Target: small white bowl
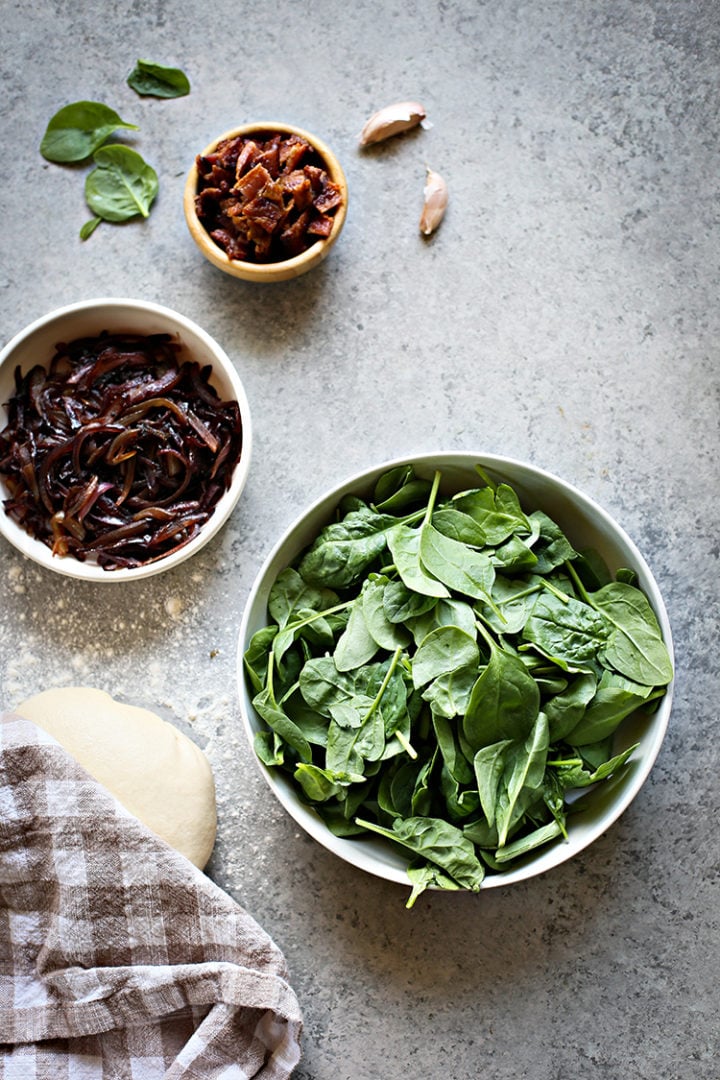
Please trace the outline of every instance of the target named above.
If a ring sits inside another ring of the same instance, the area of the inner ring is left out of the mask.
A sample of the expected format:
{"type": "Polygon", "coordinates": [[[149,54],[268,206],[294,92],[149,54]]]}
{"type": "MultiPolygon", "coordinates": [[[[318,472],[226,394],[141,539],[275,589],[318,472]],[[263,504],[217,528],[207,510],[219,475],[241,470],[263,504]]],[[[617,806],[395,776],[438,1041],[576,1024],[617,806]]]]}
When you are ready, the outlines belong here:
{"type": "MultiPolygon", "coordinates": [[[[244,675],[243,656],[253,634],[269,622],[267,606],[270,589],[277,576],[315,538],[321,527],[330,520],[341,497],[347,494],[370,495],[378,478],[390,468],[412,461],[419,476],[431,479],[437,468],[443,473],[443,488],[449,492],[478,486],[477,463],[493,478],[513,485],[527,511],[542,510],[557,521],[576,548],[595,548],[613,572],[622,567],[633,568],[656,616],[672,659],[671,628],[660,591],[644,558],[624,530],[592,499],[568,483],[539,468],[513,459],[480,453],[441,452],[404,457],[352,476],[312,504],[288,529],[269,554],[256,579],[248,599],[241,626],[237,660],[240,703],[245,732],[252,747],[255,734],[264,727],[252,705],[252,694],[244,675]]],[[[621,772],[588,792],[582,800],[583,809],[573,814],[568,824],[569,840],[558,840],[527,857],[513,869],[486,876],[480,888],[502,887],[530,878],[564,863],[596,840],[617,820],[640,791],[660,751],[670,715],[672,696],[672,682],[654,714],[627,718],[616,734],[616,753],[637,742],[641,743],[621,772]]],[[[320,844],[350,864],[387,880],[408,886],[407,861],[379,836],[348,839],[335,836],[311,807],[302,802],[288,775],[263,765],[252,750],[254,758],[272,792],[296,822],[320,844]]]]}
{"type": "Polygon", "coordinates": [[[5,427],[8,419],[6,405],[15,388],[14,373],[18,365],[23,373],[36,364],[49,364],[58,343],[103,333],[168,334],[181,346],[181,354],[213,368],[210,381],[223,400],[236,400],[239,406],[243,433],[242,454],[233,474],[231,485],[218,502],[212,514],[196,536],[184,546],[155,561],[138,567],[106,570],[92,561],[82,562],[71,556],[56,556],[42,541],[35,539],[5,512],[1,503],[10,493],[0,475],[0,532],[21,552],[42,566],[72,578],[102,583],[135,580],[156,574],[176,566],[198,551],[218,532],[238,502],[246,482],[251,459],[252,437],[250,410],[243,384],[231,360],[214,339],[196,323],[169,308],[150,302],[129,299],[101,298],[71,304],[39,318],[11,339],[0,353],[0,430],[5,427]]]}

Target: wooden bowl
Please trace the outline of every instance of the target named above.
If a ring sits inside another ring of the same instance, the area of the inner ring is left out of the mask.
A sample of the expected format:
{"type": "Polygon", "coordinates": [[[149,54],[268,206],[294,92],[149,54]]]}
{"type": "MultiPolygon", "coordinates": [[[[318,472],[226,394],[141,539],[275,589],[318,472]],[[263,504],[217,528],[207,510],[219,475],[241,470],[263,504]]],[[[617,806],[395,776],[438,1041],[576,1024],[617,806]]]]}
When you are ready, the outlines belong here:
{"type": "Polygon", "coordinates": [[[215,266],[229,275],[250,281],[265,283],[288,280],[306,273],[324,260],[337,240],[343,227],[347,210],[348,193],[346,179],[339,161],[327,145],[315,135],[293,125],[275,122],[259,122],[239,126],[220,135],[202,151],[201,157],[212,153],[223,140],[245,136],[277,133],[295,135],[307,141],[321,158],[331,181],[338,185],[342,193],[342,202],[335,211],[331,233],[328,237],[319,239],[299,255],[276,261],[260,262],[231,259],[211,237],[196,213],[195,197],[198,191],[198,175],[196,161],[192,165],[187,178],[184,191],[184,211],[189,231],[203,255],[215,266]]]}

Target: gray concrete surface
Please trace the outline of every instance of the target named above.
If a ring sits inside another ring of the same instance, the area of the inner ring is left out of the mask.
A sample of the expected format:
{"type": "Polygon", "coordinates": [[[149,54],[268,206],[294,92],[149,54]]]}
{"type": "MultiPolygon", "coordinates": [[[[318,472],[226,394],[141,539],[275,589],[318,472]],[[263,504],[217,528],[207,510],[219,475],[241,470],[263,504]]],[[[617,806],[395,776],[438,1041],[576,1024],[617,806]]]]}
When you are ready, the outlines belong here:
{"type": "Polygon", "coordinates": [[[575,1080],[710,1080],[719,1076],[718,587],[719,480],[718,151],[720,9],[714,0],[559,0],[435,3],[330,0],[191,4],[177,0],[86,5],[59,0],[7,1],[2,5],[0,67],[3,161],[0,308],[3,340],[55,306],[103,294],[161,301],[200,322],[230,352],[246,384],[255,422],[255,456],[245,496],[222,534],[189,563],[169,574],[122,588],[78,584],[39,569],[0,542],[0,694],[4,708],[45,687],[82,682],[156,709],[203,745],[215,770],[221,819],[211,874],[271,932],[286,954],[307,1023],[298,1080],[466,1080],[575,1080]],[[481,450],[527,459],[581,486],[622,523],[648,559],[664,594],[674,630],[678,683],[669,733],[651,777],[631,808],[593,848],[545,877],[477,896],[432,894],[406,913],[403,891],[348,867],[303,835],[271,798],[244,743],[236,692],[236,641],[243,606],[256,573],[277,536],[308,502],[350,473],[389,458],[432,448],[481,450]],[[254,118],[292,121],[326,138],[345,166],[352,199],[344,235],[323,267],[295,282],[262,288],[227,278],[199,256],[184,225],[181,203],[184,178],[195,154],[217,133],[254,118]],[[141,128],[130,140],[160,173],[160,195],[148,221],[101,228],[82,244],[84,169],[50,165],[37,152],[46,123],[59,106],[83,98],[104,101],[141,128]],[[433,126],[369,153],[358,153],[355,136],[371,111],[400,97],[422,100],[433,126]],[[183,67],[192,81],[191,96],[175,101],[140,99],[124,83],[138,57],[183,67]],[[446,221],[428,243],[417,230],[426,163],[446,175],[452,194],[446,221]]]}

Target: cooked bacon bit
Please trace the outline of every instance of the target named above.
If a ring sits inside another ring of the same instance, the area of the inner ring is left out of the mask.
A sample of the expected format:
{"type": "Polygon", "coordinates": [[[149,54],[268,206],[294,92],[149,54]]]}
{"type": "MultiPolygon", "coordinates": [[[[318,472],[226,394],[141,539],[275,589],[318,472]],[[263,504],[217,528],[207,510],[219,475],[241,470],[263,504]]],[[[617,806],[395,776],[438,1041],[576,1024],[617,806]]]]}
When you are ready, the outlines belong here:
{"type": "Polygon", "coordinates": [[[239,179],[247,170],[251,168],[257,160],[258,153],[259,153],[257,145],[253,140],[248,139],[238,154],[235,170],[236,179],[239,179]]]}
{"type": "Polygon", "coordinates": [[[321,213],[326,214],[331,210],[339,206],[342,200],[342,195],[338,186],[331,182],[328,182],[321,194],[316,197],[314,201],[314,205],[321,213]]]}
{"type": "Polygon", "coordinates": [[[304,210],[298,219],[284,229],[280,236],[280,240],[290,258],[300,253],[303,249],[306,234],[310,216],[309,210],[304,210]]]}
{"type": "Polygon", "coordinates": [[[301,170],[295,170],[280,179],[283,188],[292,198],[297,209],[302,211],[311,205],[313,197],[310,183],[305,173],[301,170]]]}
{"type": "Polygon", "coordinates": [[[260,195],[245,205],[243,209],[245,215],[268,233],[274,232],[285,217],[286,213],[282,205],[264,195],[260,195]]]}
{"type": "Polygon", "coordinates": [[[266,168],[261,164],[257,164],[248,172],[236,181],[233,191],[239,192],[242,196],[244,200],[251,200],[261,193],[263,189],[266,185],[271,183],[272,177],[266,168]]]}
{"type": "Polygon", "coordinates": [[[291,135],[280,145],[280,163],[284,166],[286,171],[295,170],[304,156],[312,151],[309,144],[298,136],[291,135]]]}
{"type": "Polygon", "coordinates": [[[231,259],[257,262],[280,261],[301,253],[314,243],[330,236],[335,215],[343,200],[341,188],[330,179],[322,159],[307,141],[293,134],[286,135],[270,131],[251,137],[240,137],[223,140],[212,154],[197,157],[198,189],[195,201],[197,215],[212,239],[231,259]]]}
{"type": "Polygon", "coordinates": [[[325,216],[320,216],[312,220],[308,227],[307,232],[312,235],[320,237],[328,237],[332,229],[332,218],[325,216]]]}

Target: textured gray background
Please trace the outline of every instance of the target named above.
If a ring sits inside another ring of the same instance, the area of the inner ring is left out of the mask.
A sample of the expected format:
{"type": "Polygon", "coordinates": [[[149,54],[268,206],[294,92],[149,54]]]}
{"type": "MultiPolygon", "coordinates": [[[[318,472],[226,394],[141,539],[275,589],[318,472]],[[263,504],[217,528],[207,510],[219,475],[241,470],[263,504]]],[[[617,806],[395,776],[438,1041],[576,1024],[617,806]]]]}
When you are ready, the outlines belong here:
{"type": "Polygon", "coordinates": [[[718,55],[720,11],[715,0],[358,2],[102,3],[3,1],[0,60],[3,161],[0,308],[3,340],[55,306],[103,294],[161,301],[201,323],[231,354],[245,382],[254,417],[255,455],[246,494],[221,536],[183,568],[133,587],[80,585],[40,570],[0,541],[0,694],[5,707],[47,686],[86,683],[156,710],[191,734],[207,751],[216,774],[221,819],[211,874],[262,923],[285,951],[307,1023],[299,1080],[398,1080],[405,1077],[564,1080],[577,1077],[717,1079],[718,943],[718,389],[718,55]],[[306,503],[351,473],[394,456],[435,448],[480,450],[527,459],[579,485],[619,519],[646,556],[664,593],[674,631],[678,679],[669,735],[646,787],[620,821],[586,853],[541,879],[475,896],[432,894],[406,913],[404,891],[348,867],[301,834],[271,798],[243,740],[236,694],[236,637],[247,593],[270,545],[306,503]],[[327,139],[345,166],[351,194],[346,230],[325,265],[304,279],[264,288],[227,278],[200,257],[186,231],[181,205],[184,179],[195,153],[220,131],[255,118],[293,121],[327,139]],[[157,169],[162,190],[148,222],[100,229],[82,245],[84,169],[48,165],[37,152],[46,123],[59,106],[82,98],[104,101],[141,128],[128,139],[157,169]],[[356,133],[375,108],[399,98],[421,99],[434,126],[362,155],[356,133]],[[184,67],[193,93],[178,101],[139,100],[124,82],[137,57],[184,67]],[[452,193],[446,221],[429,243],[417,231],[426,163],[446,175],[452,193]]]}

